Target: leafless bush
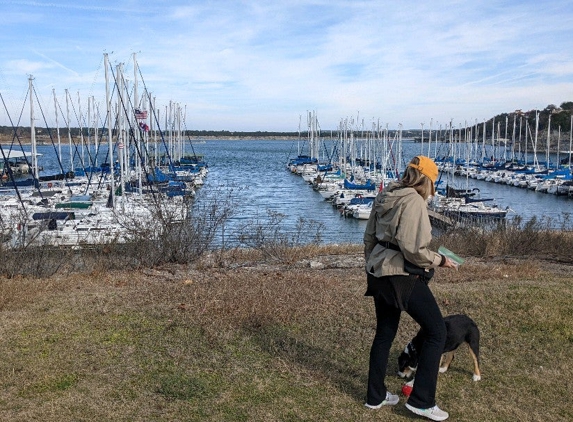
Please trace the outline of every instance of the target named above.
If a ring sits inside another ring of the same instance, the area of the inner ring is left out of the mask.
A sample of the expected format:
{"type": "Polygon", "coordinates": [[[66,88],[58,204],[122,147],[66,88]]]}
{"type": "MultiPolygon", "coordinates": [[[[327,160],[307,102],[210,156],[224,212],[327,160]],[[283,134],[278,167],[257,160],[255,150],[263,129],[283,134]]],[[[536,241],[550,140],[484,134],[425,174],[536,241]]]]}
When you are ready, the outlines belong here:
{"type": "Polygon", "coordinates": [[[435,239],[436,243],[442,244],[461,254],[469,256],[494,256],[553,257],[562,260],[570,260],[567,253],[573,246],[573,233],[571,229],[570,217],[567,213],[558,221],[546,217],[539,219],[535,217],[525,221],[518,216],[511,221],[500,221],[497,225],[488,227],[465,227],[457,228],[447,231],[435,239]]]}
{"type": "Polygon", "coordinates": [[[324,223],[309,219],[299,218],[293,228],[289,230],[284,223],[285,215],[275,211],[267,210],[267,218],[259,218],[241,225],[238,230],[239,233],[238,240],[241,245],[258,250],[268,259],[279,261],[289,261],[289,255],[288,251],[293,248],[308,244],[319,244],[322,239],[322,233],[325,228],[324,223]]]}
{"type": "Polygon", "coordinates": [[[65,266],[74,261],[70,259],[74,252],[69,248],[55,247],[47,243],[43,245],[12,248],[2,248],[0,251],[0,260],[2,263],[2,268],[0,274],[8,278],[12,278],[16,276],[30,276],[38,278],[43,278],[52,276],[65,266]]]}
{"type": "Polygon", "coordinates": [[[130,217],[123,218],[122,223],[126,231],[127,242],[124,250],[133,260],[132,265],[141,266],[152,266],[164,263],[188,263],[196,260],[207,251],[213,250],[215,238],[224,224],[232,214],[233,210],[230,193],[213,192],[203,196],[201,202],[197,204],[193,200],[171,201],[159,201],[149,206],[149,218],[142,220],[138,218],[130,217]]]}
{"type": "Polygon", "coordinates": [[[442,244],[448,248],[466,256],[482,256],[486,254],[488,244],[488,240],[483,229],[472,226],[466,227],[458,227],[447,231],[441,235],[435,238],[436,248],[442,244]]]}

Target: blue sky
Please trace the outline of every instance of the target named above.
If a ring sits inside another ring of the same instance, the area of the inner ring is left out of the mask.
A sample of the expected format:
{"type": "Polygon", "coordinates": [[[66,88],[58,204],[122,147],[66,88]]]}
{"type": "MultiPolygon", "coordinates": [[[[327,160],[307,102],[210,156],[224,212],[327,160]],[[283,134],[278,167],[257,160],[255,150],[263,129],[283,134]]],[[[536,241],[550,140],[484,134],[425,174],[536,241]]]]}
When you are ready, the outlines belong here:
{"type": "MultiPolygon", "coordinates": [[[[108,53],[112,65],[124,63],[127,77],[132,78],[134,52],[146,86],[160,107],[174,100],[186,108],[187,129],[245,131],[298,131],[300,115],[305,131],[307,111],[315,110],[323,130],[335,129],[343,118],[354,122],[355,127],[371,128],[374,121],[391,128],[415,128],[444,125],[480,122],[502,112],[534,109],[573,100],[573,10],[570,1],[454,1],[285,0],[281,1],[172,0],[16,1],[0,1],[0,91],[11,119],[29,125],[24,103],[30,74],[48,121],[53,113],[52,89],[62,104],[66,88],[75,101],[86,102],[88,96],[105,105],[104,53],[108,53]]],[[[0,103],[0,124],[8,124],[5,106],[0,103]]]]}

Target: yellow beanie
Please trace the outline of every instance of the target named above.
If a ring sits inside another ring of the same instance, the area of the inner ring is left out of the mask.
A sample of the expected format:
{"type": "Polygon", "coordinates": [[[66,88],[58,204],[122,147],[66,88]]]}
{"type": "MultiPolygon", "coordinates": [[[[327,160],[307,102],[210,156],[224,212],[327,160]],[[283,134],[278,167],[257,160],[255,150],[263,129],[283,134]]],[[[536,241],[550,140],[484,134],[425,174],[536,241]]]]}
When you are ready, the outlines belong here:
{"type": "Polygon", "coordinates": [[[411,162],[408,165],[408,166],[416,169],[426,176],[434,183],[436,182],[438,175],[438,169],[436,165],[433,160],[425,156],[417,156],[418,160],[419,160],[419,164],[415,164],[411,162]]]}

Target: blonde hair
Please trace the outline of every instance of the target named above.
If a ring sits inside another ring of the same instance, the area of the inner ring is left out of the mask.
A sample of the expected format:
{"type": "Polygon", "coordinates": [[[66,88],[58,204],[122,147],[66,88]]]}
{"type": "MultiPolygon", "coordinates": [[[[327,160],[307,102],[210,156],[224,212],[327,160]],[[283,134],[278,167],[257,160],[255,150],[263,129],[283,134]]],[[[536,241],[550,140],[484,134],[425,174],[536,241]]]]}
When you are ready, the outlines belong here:
{"type": "MultiPolygon", "coordinates": [[[[423,198],[425,200],[429,197],[435,195],[435,188],[433,183],[430,178],[421,173],[418,169],[410,166],[407,166],[400,181],[401,185],[405,187],[411,187],[415,189],[423,198]]],[[[410,162],[411,164],[418,165],[420,161],[418,157],[414,157],[410,162]]]]}

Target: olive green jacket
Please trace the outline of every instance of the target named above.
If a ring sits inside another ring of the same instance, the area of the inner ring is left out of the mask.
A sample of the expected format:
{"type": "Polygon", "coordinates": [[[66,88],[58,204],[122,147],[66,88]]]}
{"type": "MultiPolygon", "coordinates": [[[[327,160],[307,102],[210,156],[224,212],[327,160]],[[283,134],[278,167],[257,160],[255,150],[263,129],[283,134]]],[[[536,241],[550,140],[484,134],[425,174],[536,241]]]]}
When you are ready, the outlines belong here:
{"type": "Polygon", "coordinates": [[[389,186],[378,194],[374,202],[364,235],[366,271],[377,277],[393,275],[408,275],[404,270],[404,258],[416,265],[426,269],[438,267],[442,260],[442,256],[428,248],[432,239],[430,222],[428,214],[426,201],[412,188],[402,188],[399,182],[391,182],[389,186]],[[378,241],[392,243],[399,246],[401,252],[381,246],[378,241]]]}

